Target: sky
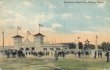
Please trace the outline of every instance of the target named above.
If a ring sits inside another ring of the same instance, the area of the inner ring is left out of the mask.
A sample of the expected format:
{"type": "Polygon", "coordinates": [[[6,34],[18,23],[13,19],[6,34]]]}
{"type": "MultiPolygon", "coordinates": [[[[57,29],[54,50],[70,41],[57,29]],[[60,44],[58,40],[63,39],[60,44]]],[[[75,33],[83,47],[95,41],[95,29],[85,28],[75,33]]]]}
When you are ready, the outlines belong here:
{"type": "MultiPolygon", "coordinates": [[[[90,43],[95,43],[95,37],[97,34],[98,38],[98,43],[100,43],[104,41],[109,42],[110,40],[110,36],[109,38],[110,32],[110,0],[98,0],[103,2],[104,3],[63,3],[66,1],[75,1],[73,2],[80,1],[84,1],[82,0],[0,0],[0,45],[2,45],[2,32],[4,29],[5,35],[5,45],[9,45],[9,44],[13,45],[13,41],[12,37],[16,35],[17,30],[17,26],[18,26],[22,29],[20,30],[19,31],[19,35],[23,36],[24,37],[23,42],[26,38],[26,32],[29,30],[31,34],[29,37],[30,40],[33,41],[33,35],[39,32],[39,24],[41,24],[44,26],[42,27],[41,28],[41,33],[45,35],[45,42],[47,42],[47,41],[51,43],[52,41],[57,42],[76,42],[78,36],[80,37],[80,41],[83,42],[88,39],[92,42],[90,43]]],[[[87,2],[89,1],[93,1],[96,2],[97,0],[83,0],[87,2]]]]}

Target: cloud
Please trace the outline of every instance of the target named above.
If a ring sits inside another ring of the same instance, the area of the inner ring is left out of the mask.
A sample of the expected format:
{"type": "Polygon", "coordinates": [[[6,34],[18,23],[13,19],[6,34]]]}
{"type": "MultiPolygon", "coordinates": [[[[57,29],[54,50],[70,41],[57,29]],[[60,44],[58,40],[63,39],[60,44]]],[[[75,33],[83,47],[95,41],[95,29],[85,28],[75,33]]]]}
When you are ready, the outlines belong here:
{"type": "Polygon", "coordinates": [[[106,5],[103,4],[98,4],[97,7],[102,8],[106,5]]]}
{"type": "Polygon", "coordinates": [[[105,17],[104,19],[108,21],[110,20],[110,17],[105,17]]]}
{"type": "Polygon", "coordinates": [[[73,18],[72,14],[70,13],[64,13],[63,15],[62,13],[62,18],[65,19],[69,19],[73,18]]]}
{"type": "Polygon", "coordinates": [[[52,4],[49,4],[49,8],[51,9],[56,8],[56,6],[52,4]]]}
{"type": "Polygon", "coordinates": [[[92,16],[84,15],[84,18],[88,20],[91,20],[92,18],[92,16]]]}
{"type": "Polygon", "coordinates": [[[54,18],[54,14],[44,14],[44,18],[45,20],[49,20],[53,18],[54,18]]]}
{"type": "Polygon", "coordinates": [[[52,26],[53,29],[60,28],[62,28],[62,25],[58,23],[53,23],[52,26]]]}
{"type": "Polygon", "coordinates": [[[40,14],[35,14],[37,15],[33,17],[35,18],[33,18],[36,23],[42,23],[46,21],[51,20],[54,16],[54,14],[49,13],[51,14],[43,13],[38,13],[40,14]]]}
{"type": "Polygon", "coordinates": [[[52,27],[46,27],[44,26],[41,30],[45,33],[55,33],[56,31],[56,29],[61,28],[62,28],[62,25],[58,23],[54,23],[50,26],[52,27]]]}
{"type": "Polygon", "coordinates": [[[49,6],[47,7],[50,9],[56,8],[56,6],[50,2],[45,0],[44,3],[49,6]]]}
{"type": "Polygon", "coordinates": [[[43,29],[42,27],[43,32],[48,33],[54,33],[56,31],[52,28],[43,27],[43,29]]]}
{"type": "Polygon", "coordinates": [[[72,19],[76,20],[79,20],[80,19],[79,15],[75,14],[77,13],[71,12],[67,12],[69,13],[64,13],[60,15],[61,18],[65,20],[74,20],[72,19]]]}
{"type": "Polygon", "coordinates": [[[94,33],[96,32],[90,31],[72,31],[72,33],[94,33]]]}
{"type": "Polygon", "coordinates": [[[15,13],[15,16],[14,21],[17,22],[21,22],[26,21],[24,16],[23,15],[19,13],[15,13]]]}
{"type": "Polygon", "coordinates": [[[0,19],[0,26],[1,26],[5,23],[4,19],[0,19]]]}
{"type": "Polygon", "coordinates": [[[4,2],[0,1],[0,5],[4,4],[2,3],[4,2]]]}
{"type": "Polygon", "coordinates": [[[22,2],[24,6],[28,6],[28,7],[32,6],[32,3],[28,1],[24,1],[22,2]]]}
{"type": "Polygon", "coordinates": [[[106,4],[106,0],[100,0],[101,3],[97,3],[97,7],[100,8],[104,8],[106,4]]]}
{"type": "Polygon", "coordinates": [[[93,32],[95,31],[96,32],[103,32],[101,33],[108,32],[109,33],[110,32],[109,28],[109,24],[107,23],[103,23],[103,26],[96,27],[96,26],[90,28],[94,31],[93,32]]]}
{"type": "Polygon", "coordinates": [[[14,12],[13,10],[9,9],[7,7],[3,8],[1,12],[2,14],[0,21],[2,24],[0,24],[3,28],[4,27],[5,30],[11,29],[10,30],[19,25],[21,25],[21,22],[23,24],[27,23],[26,22],[24,15],[20,14],[22,13],[14,12]],[[2,19],[2,17],[3,17],[3,18],[2,19]]]}

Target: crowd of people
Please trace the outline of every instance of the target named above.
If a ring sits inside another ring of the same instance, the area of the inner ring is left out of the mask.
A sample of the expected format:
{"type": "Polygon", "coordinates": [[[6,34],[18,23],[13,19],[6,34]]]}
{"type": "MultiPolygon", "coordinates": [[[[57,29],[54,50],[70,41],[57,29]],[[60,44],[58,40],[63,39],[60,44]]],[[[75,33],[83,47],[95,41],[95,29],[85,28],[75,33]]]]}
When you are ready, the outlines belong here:
{"type": "MultiPolygon", "coordinates": [[[[91,54],[91,52],[87,51],[85,51],[81,52],[83,51],[80,51],[76,52],[72,52],[70,53],[75,55],[76,58],[78,55],[78,58],[83,58],[81,57],[89,58],[89,57],[91,54]]],[[[61,57],[62,54],[63,59],[67,54],[68,56],[68,52],[65,53],[65,52],[62,53],[61,51],[60,53],[55,51],[54,57],[55,55],[55,60],[57,61],[59,57],[61,57]]],[[[94,59],[99,58],[103,58],[103,52],[101,51],[95,51],[94,54],[94,58],[93,56],[94,59]]],[[[108,50],[105,54],[106,58],[106,61],[109,62],[110,60],[109,56],[110,58],[110,52],[108,50]]]]}
{"type": "Polygon", "coordinates": [[[19,57],[17,58],[22,57],[26,57],[27,55],[31,55],[40,57],[45,55],[46,56],[50,55],[49,54],[47,51],[44,55],[44,52],[38,51],[40,52],[30,51],[25,51],[25,52],[22,50],[14,50],[8,49],[10,50],[1,50],[0,52],[2,55],[7,57],[8,58],[15,58],[19,57]]]}
{"type": "MultiPolygon", "coordinates": [[[[15,58],[26,57],[28,55],[32,55],[37,57],[48,56],[51,54],[55,59],[57,61],[59,57],[65,58],[66,56],[66,55],[70,54],[74,54],[76,58],[78,55],[78,58],[83,58],[81,57],[90,58],[88,57],[92,54],[91,53],[90,51],[82,51],[74,52],[76,51],[69,52],[65,51],[67,52],[63,51],[56,51],[53,53],[49,53],[47,50],[46,52],[42,51],[37,52],[35,51],[25,51],[25,53],[22,49],[18,50],[15,50],[10,49],[6,50],[1,50],[0,53],[2,53],[2,55],[4,55],[8,58],[15,58]]],[[[93,56],[94,59],[98,58],[102,58],[103,56],[103,52],[101,51],[95,51],[94,54],[94,58],[93,56]]],[[[110,57],[109,59],[110,54],[108,50],[105,55],[107,59],[106,59],[108,63],[109,61],[110,57]]]]}

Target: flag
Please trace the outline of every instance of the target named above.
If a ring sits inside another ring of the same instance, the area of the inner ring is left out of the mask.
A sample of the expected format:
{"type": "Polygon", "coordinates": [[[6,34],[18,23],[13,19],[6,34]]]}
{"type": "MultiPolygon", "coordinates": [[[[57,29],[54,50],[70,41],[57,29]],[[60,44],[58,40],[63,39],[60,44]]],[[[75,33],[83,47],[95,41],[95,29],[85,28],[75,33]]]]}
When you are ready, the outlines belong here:
{"type": "Polygon", "coordinates": [[[30,31],[27,31],[28,34],[31,35],[30,31]]]}
{"type": "Polygon", "coordinates": [[[20,30],[22,29],[18,26],[17,29],[20,30]]]}
{"type": "Polygon", "coordinates": [[[41,24],[38,25],[41,27],[43,27],[43,25],[41,24]]]}

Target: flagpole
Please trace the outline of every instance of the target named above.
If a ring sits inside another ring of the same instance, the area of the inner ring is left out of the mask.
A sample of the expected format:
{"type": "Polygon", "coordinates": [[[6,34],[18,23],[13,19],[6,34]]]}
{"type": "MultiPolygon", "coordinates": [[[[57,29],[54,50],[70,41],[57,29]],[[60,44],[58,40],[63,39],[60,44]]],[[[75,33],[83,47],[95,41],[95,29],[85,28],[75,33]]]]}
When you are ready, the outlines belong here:
{"type": "Polygon", "coordinates": [[[39,25],[39,34],[40,32],[40,23],[39,25]]]}
{"type": "Polygon", "coordinates": [[[27,40],[28,38],[28,30],[27,32],[27,40]]]}
{"type": "Polygon", "coordinates": [[[18,34],[18,26],[17,28],[17,36],[18,34]]]}

